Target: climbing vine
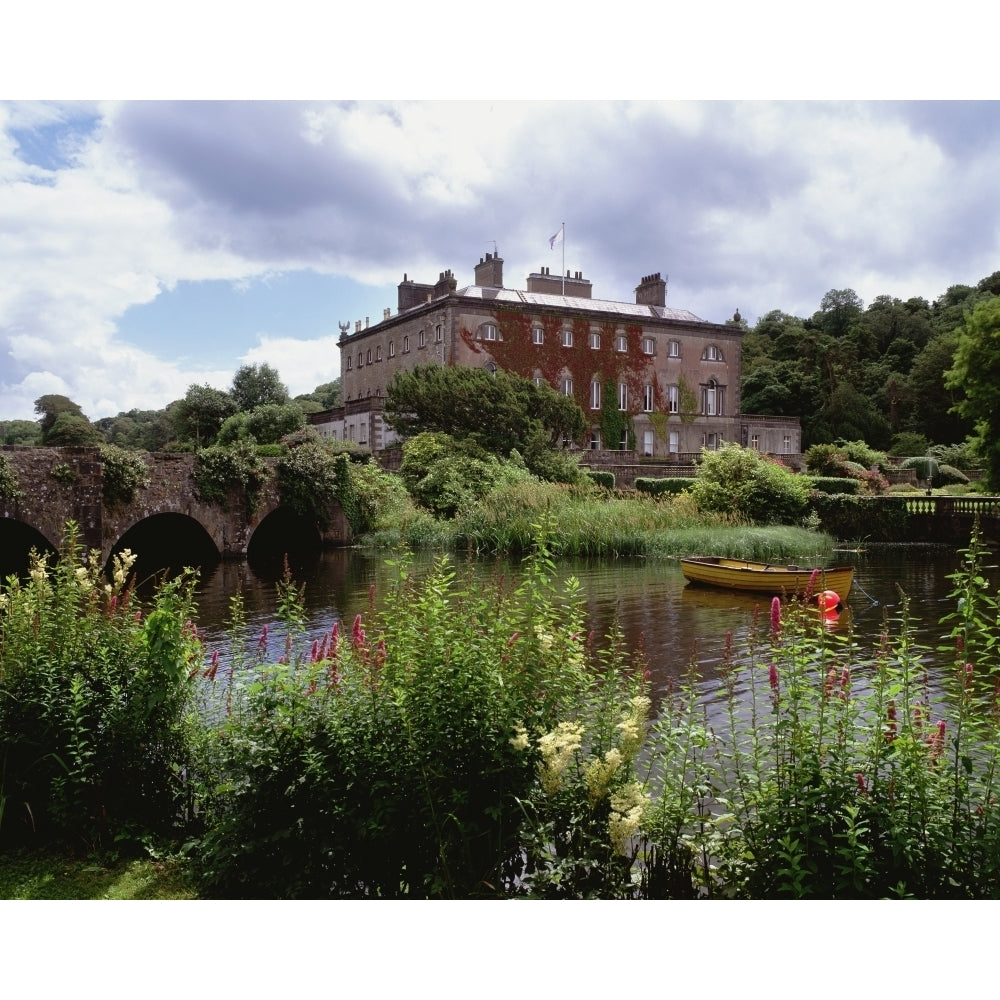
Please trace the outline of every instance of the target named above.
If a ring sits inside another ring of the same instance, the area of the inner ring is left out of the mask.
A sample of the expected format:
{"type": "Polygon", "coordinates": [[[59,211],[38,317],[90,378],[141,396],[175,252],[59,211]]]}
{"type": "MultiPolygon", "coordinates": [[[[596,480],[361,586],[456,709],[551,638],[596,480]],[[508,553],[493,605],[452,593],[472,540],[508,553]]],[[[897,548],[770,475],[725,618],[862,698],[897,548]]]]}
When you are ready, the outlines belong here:
{"type": "MultiPolygon", "coordinates": [[[[626,324],[620,333],[615,322],[606,321],[596,325],[583,316],[575,316],[570,322],[572,345],[568,347],[563,344],[564,319],[558,315],[545,314],[535,319],[519,311],[498,306],[493,321],[498,331],[498,340],[478,341],[474,331],[463,328],[459,334],[468,348],[478,354],[489,355],[499,367],[527,378],[541,377],[558,391],[563,391],[563,379],[572,379],[572,396],[585,414],[590,412],[590,385],[593,378],[603,380],[605,390],[601,421],[602,435],[624,416],[629,422],[631,446],[635,446],[631,418],[642,406],[645,385],[655,381],[652,356],[642,352],[642,327],[638,324],[626,324]],[[627,411],[622,415],[618,409],[618,387],[621,383],[627,387],[627,411]],[[614,406],[614,413],[606,420],[604,415],[609,395],[614,406]],[[541,343],[535,343],[534,329],[541,329],[541,343]],[[624,350],[620,350],[619,337],[624,337],[624,350]]],[[[616,448],[621,437],[613,438],[616,448]]]]}
{"type": "Polygon", "coordinates": [[[681,420],[685,423],[691,423],[696,419],[698,408],[698,398],[695,391],[682,374],[678,379],[679,412],[681,420]]]}
{"type": "Polygon", "coordinates": [[[246,439],[229,446],[213,446],[203,449],[196,454],[194,476],[195,489],[200,499],[209,503],[224,504],[234,490],[243,489],[246,497],[246,510],[250,515],[257,510],[260,500],[260,493],[270,474],[267,464],[257,453],[253,439],[246,439]]]}
{"type": "Polygon", "coordinates": [[[628,449],[635,449],[635,434],[633,421],[631,415],[627,412],[619,409],[616,384],[609,379],[603,386],[602,405],[600,422],[601,436],[604,447],[612,450],[620,448],[623,436],[625,437],[628,449]]]}
{"type": "Polygon", "coordinates": [[[6,456],[0,455],[0,498],[11,500],[18,500],[22,495],[19,485],[19,481],[16,469],[13,464],[6,456]]]}
{"type": "Polygon", "coordinates": [[[100,448],[102,467],[102,496],[109,505],[133,503],[139,490],[147,487],[150,481],[147,466],[141,454],[115,445],[107,445],[100,448]]]}

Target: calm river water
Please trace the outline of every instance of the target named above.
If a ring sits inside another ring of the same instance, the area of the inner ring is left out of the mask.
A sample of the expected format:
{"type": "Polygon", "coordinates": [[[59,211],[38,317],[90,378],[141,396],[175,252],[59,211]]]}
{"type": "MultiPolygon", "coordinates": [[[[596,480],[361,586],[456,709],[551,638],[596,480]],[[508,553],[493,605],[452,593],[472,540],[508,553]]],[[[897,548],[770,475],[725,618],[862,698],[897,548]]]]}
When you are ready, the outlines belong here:
{"type": "MultiPolygon", "coordinates": [[[[606,635],[617,614],[629,649],[642,645],[649,663],[654,696],[684,674],[693,658],[698,661],[709,696],[729,631],[738,653],[751,626],[756,604],[766,617],[771,600],[687,585],[676,561],[616,560],[562,561],[558,572],[579,578],[591,628],[598,637],[606,635]]],[[[909,596],[912,633],[921,644],[934,649],[945,631],[938,621],[955,608],[948,595],[953,585],[948,576],[960,565],[957,552],[920,549],[909,552],[898,549],[837,553],[835,561],[856,566],[855,586],[847,606],[832,629],[853,634],[862,651],[874,648],[887,615],[891,623],[901,610],[898,587],[909,596]]],[[[291,565],[295,580],[304,584],[310,631],[321,634],[339,619],[348,629],[357,613],[367,614],[373,594],[376,606],[392,586],[394,574],[385,557],[352,550],[333,550],[291,565]]],[[[205,576],[199,591],[200,622],[210,650],[218,648],[225,657],[230,596],[243,593],[250,640],[255,641],[263,623],[274,621],[275,583],[281,576],[281,564],[266,566],[224,562],[205,576]]],[[[465,566],[485,578],[497,570],[497,561],[481,560],[468,563],[454,556],[460,570],[465,566]]],[[[432,555],[417,555],[413,569],[418,572],[432,564],[432,555]]],[[[947,664],[948,656],[930,654],[927,658],[933,669],[947,664]]],[[[996,587],[998,569],[992,565],[986,572],[996,587]]],[[[518,572],[508,564],[499,563],[501,571],[518,572]]]]}

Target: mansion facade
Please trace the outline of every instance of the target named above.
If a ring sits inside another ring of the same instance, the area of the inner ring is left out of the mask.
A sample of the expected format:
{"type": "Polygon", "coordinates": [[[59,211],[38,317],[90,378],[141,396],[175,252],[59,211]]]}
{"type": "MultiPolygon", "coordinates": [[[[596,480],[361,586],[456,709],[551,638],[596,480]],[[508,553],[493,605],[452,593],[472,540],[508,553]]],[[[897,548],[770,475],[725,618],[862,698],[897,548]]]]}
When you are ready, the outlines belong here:
{"type": "Polygon", "coordinates": [[[474,284],[460,288],[451,270],[442,272],[435,284],[418,284],[405,275],[398,287],[397,312],[386,309],[379,323],[341,324],[341,406],[309,416],[318,433],[381,451],[398,440],[381,416],[387,388],[396,372],[432,364],[509,370],[573,396],[589,421],[585,440],[565,444],[595,451],[627,451],[637,457],[671,463],[691,462],[704,448],[717,449],[725,442],[737,442],[777,456],[795,456],[801,451],[801,432],[797,419],[741,416],[739,395],[742,324],[706,322],[688,311],[666,307],[666,281],[657,273],[641,278],[632,303],[593,298],[591,282],[579,272],[552,275],[546,267],[528,276],[526,290],[505,289],[501,256],[487,253],[475,267],[474,284]]]}

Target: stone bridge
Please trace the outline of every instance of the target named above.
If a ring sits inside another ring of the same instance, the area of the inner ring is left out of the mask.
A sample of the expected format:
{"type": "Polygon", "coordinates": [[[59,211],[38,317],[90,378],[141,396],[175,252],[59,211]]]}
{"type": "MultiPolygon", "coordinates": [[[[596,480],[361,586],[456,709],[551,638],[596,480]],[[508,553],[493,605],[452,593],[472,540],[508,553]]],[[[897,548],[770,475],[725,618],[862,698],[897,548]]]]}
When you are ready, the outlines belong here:
{"type": "Polygon", "coordinates": [[[194,455],[183,453],[142,453],[150,483],[129,503],[108,503],[102,495],[103,462],[98,447],[32,448],[6,445],[0,451],[16,472],[19,495],[15,498],[0,495],[0,555],[4,564],[19,561],[13,549],[28,549],[27,539],[39,549],[59,549],[68,519],[78,523],[82,542],[88,550],[99,550],[104,562],[120,547],[140,548],[128,542],[130,538],[156,539],[163,548],[195,531],[206,551],[206,542],[214,547],[216,558],[245,558],[260,533],[279,536],[274,543],[280,545],[282,531],[302,535],[304,526],[320,547],[350,544],[351,532],[343,512],[338,510],[330,526],[322,530],[315,524],[302,526],[288,508],[282,506],[274,474],[264,486],[255,509],[250,512],[244,492],[232,491],[224,505],[200,501],[194,485],[194,455]]]}

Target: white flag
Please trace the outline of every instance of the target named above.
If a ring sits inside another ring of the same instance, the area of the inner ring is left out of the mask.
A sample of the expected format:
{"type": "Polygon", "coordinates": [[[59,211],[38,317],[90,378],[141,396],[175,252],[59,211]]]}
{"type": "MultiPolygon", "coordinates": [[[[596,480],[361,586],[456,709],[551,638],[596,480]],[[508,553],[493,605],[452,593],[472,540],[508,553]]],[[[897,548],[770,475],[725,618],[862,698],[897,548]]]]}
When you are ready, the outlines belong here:
{"type": "Polygon", "coordinates": [[[550,249],[554,249],[555,246],[563,240],[563,236],[564,230],[561,226],[560,229],[554,235],[550,237],[550,249]]]}

